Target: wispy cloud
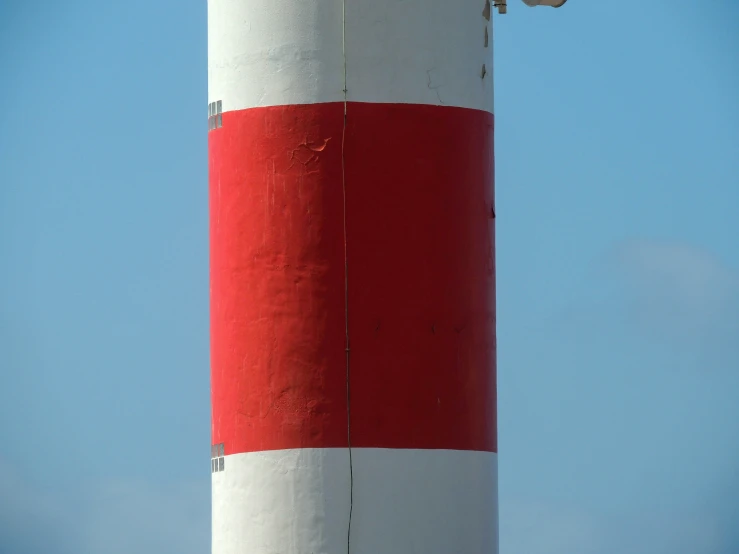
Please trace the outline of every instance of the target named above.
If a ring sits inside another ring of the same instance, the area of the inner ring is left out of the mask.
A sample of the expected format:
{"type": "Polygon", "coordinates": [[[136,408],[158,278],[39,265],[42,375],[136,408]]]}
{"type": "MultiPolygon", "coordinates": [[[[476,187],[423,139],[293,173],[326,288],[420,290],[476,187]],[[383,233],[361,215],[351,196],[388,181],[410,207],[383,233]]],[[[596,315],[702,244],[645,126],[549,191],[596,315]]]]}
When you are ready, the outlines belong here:
{"type": "Polygon", "coordinates": [[[736,346],[736,338],[739,334],[739,274],[706,249],[684,242],[647,239],[634,239],[617,244],[609,252],[603,268],[607,270],[622,302],[621,306],[630,325],[649,337],[711,348],[736,346]]]}
{"type": "Polygon", "coordinates": [[[543,320],[542,327],[549,334],[554,327],[565,333],[597,341],[601,348],[617,347],[609,337],[618,336],[618,343],[623,346],[624,341],[665,349],[692,359],[690,365],[705,365],[707,361],[732,360],[733,365],[739,367],[739,280],[739,271],[724,263],[720,257],[699,246],[680,241],[670,241],[644,238],[623,241],[612,245],[593,261],[590,271],[565,294],[569,299],[562,309],[543,320]]]}
{"type": "Polygon", "coordinates": [[[643,238],[622,241],[612,245],[593,261],[589,271],[563,293],[567,303],[558,311],[542,318],[537,330],[547,337],[559,332],[564,339],[592,345],[603,351],[616,348],[631,350],[642,347],[667,353],[687,368],[739,368],[739,270],[728,265],[708,249],[686,242],[643,238]]]}
{"type": "MultiPolygon", "coordinates": [[[[541,333],[507,361],[520,365],[528,380],[506,376],[508,388],[501,398],[518,417],[531,415],[530,439],[553,448],[558,469],[587,460],[603,469],[564,477],[560,487],[541,487],[537,474],[528,479],[558,498],[533,502],[521,502],[501,496],[501,554],[604,554],[739,554],[738,453],[735,446],[736,416],[735,401],[739,372],[739,273],[709,250],[686,242],[638,239],[616,243],[592,264],[592,272],[568,291],[568,306],[540,324],[541,333]],[[542,384],[552,387],[554,399],[538,397],[528,405],[529,389],[542,384]],[[561,420],[559,426],[549,425],[553,413],[561,420]],[[570,498],[575,505],[566,507],[564,497],[570,498]],[[569,390],[560,386],[564,382],[573,384],[569,390]],[[591,488],[588,481],[606,485],[591,488]],[[526,366],[547,368],[528,371],[526,366]],[[548,439],[557,432],[557,441],[548,439]]],[[[519,490],[533,490],[519,475],[519,490]]]]}
{"type": "Polygon", "coordinates": [[[613,273],[626,287],[626,291],[630,293],[641,313],[669,319],[691,327],[710,326],[718,322],[722,322],[727,315],[733,315],[739,295],[739,275],[707,250],[682,242],[669,242],[642,239],[628,241],[617,245],[611,253],[613,273]]]}

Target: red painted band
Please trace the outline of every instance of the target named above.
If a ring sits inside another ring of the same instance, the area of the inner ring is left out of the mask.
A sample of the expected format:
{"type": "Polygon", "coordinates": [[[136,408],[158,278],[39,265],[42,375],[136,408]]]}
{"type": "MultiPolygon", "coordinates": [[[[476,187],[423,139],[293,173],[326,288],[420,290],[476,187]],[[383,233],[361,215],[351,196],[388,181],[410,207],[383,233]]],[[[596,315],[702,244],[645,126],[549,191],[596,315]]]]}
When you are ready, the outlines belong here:
{"type": "MultiPolygon", "coordinates": [[[[351,440],[354,447],[429,448],[496,451],[495,306],[493,191],[493,116],[487,112],[435,106],[349,103],[345,147],[346,217],[348,264],[348,307],[351,356],[351,440]]],[[[225,443],[226,454],[286,448],[347,446],[344,253],[344,197],[342,183],[343,104],[328,103],[251,109],[223,114],[223,127],[209,133],[211,257],[211,334],[213,443],[225,443]]]]}

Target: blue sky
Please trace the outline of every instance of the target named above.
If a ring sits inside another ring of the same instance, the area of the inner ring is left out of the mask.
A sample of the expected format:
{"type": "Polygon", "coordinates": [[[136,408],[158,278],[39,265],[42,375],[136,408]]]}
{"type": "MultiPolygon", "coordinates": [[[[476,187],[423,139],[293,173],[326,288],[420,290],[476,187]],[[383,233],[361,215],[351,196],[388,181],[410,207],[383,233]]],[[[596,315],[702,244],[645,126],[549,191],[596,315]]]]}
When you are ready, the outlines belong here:
{"type": "MultiPolygon", "coordinates": [[[[704,3],[657,0],[636,5],[572,0],[561,10],[533,9],[511,0],[508,15],[495,19],[499,344],[501,553],[515,554],[737,554],[739,548],[739,428],[739,65],[739,9],[727,0],[704,3]]],[[[0,270],[0,554],[200,553],[209,550],[209,431],[206,98],[206,7],[203,1],[54,2],[2,0],[0,8],[0,270]]]]}

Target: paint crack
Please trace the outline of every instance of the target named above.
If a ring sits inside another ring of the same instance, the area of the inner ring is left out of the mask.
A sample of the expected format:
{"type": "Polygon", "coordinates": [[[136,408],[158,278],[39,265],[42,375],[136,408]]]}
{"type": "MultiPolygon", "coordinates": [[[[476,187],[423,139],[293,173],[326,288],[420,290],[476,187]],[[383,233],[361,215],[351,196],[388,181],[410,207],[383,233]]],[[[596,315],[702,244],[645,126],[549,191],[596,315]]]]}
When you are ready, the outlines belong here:
{"type": "Polygon", "coordinates": [[[434,68],[427,70],[427,86],[429,89],[434,91],[440,104],[445,106],[445,102],[441,98],[438,89],[443,85],[432,86],[432,81],[431,72],[434,71],[434,68]]]}

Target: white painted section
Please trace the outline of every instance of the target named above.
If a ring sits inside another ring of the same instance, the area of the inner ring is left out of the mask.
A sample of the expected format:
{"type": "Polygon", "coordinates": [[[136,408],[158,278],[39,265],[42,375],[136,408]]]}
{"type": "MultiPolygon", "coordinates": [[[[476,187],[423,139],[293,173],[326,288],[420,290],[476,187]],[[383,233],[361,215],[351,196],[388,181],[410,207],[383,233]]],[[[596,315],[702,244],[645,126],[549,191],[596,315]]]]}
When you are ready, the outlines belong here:
{"type": "Polygon", "coordinates": [[[223,112],[254,107],[339,101],[343,101],[342,0],[208,0],[208,48],[209,102],[223,100],[223,112]]]}
{"type": "MultiPolygon", "coordinates": [[[[497,454],[482,452],[442,450],[352,449],[354,489],[351,541],[351,554],[498,554],[497,454]]],[[[349,511],[349,458],[347,449],[297,449],[239,454],[226,457],[224,471],[213,474],[213,554],[346,554],[349,511]]]]}
{"type": "MultiPolygon", "coordinates": [[[[351,101],[381,103],[407,103],[454,106],[493,111],[492,23],[483,17],[484,0],[352,0],[346,2],[346,55],[347,99],[351,101]],[[487,26],[488,46],[484,43],[487,26]]],[[[223,111],[265,106],[344,101],[343,0],[208,0],[208,46],[209,102],[223,100],[223,111]]]]}
{"type": "Polygon", "coordinates": [[[349,474],[348,451],[339,449],[296,449],[247,453],[226,456],[223,472],[214,473],[212,481],[212,554],[321,554],[346,553],[349,506],[349,474]]]}
{"type": "Polygon", "coordinates": [[[365,102],[392,102],[455,106],[493,112],[493,89],[492,24],[483,17],[484,0],[347,0],[347,67],[349,100],[365,102]],[[488,46],[484,47],[486,26],[488,31],[488,46]],[[482,77],[483,64],[487,73],[482,77]]]}

